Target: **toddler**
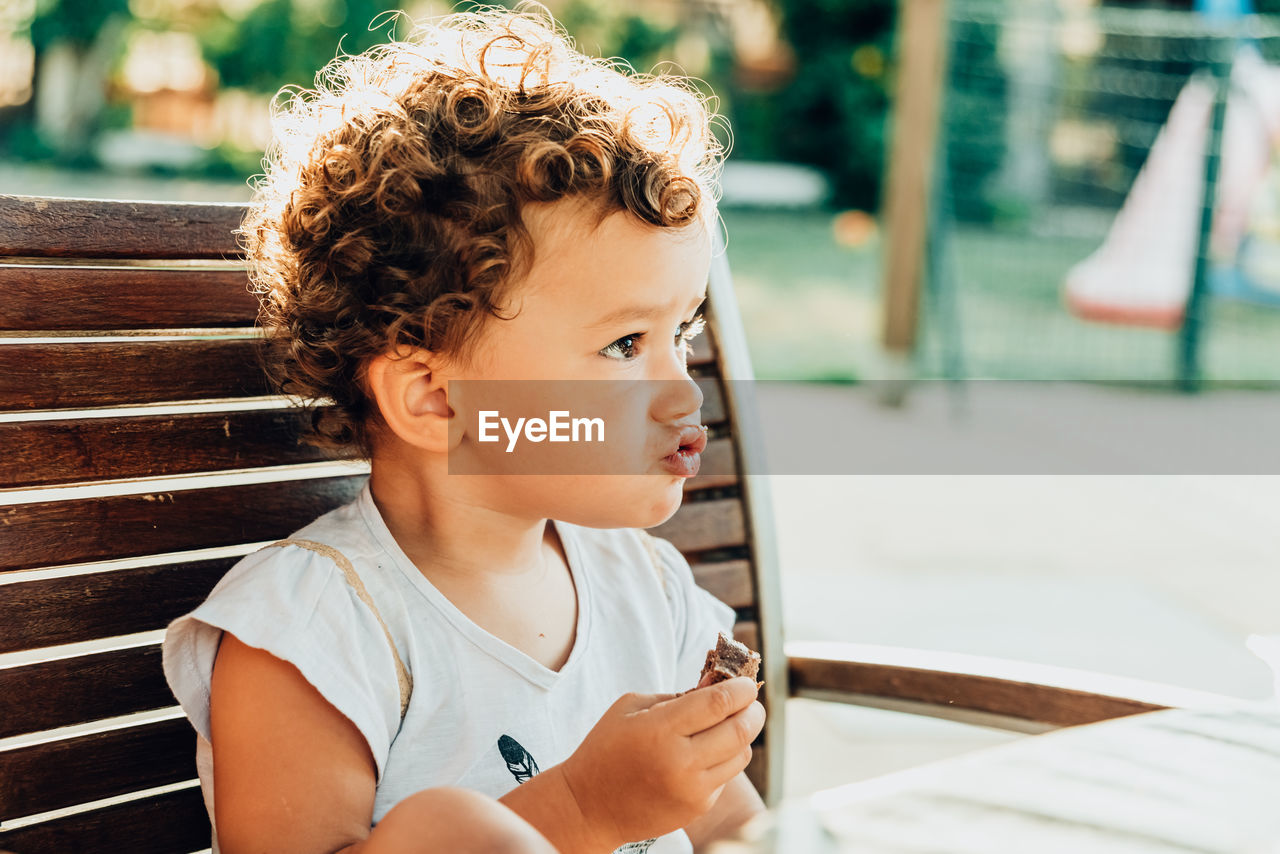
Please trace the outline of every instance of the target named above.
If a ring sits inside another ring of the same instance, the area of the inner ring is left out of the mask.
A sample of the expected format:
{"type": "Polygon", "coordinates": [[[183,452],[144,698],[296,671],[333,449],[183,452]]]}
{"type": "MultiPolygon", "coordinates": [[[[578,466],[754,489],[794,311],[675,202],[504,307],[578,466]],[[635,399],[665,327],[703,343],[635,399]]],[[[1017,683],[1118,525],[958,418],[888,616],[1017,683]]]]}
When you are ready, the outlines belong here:
{"type": "Polygon", "coordinates": [[[242,233],[261,310],[266,372],[277,390],[307,402],[313,442],[367,458],[371,472],[357,499],[235,564],[202,605],[169,626],[164,647],[165,676],[197,731],[200,777],[221,854],[245,852],[687,852],[730,834],[764,806],[743,773],[765,716],[751,679],[739,678],[688,693],[719,630],[731,630],[734,612],[694,584],[689,565],[672,545],[641,532],[674,514],[702,446],[701,393],[686,371],[687,341],[699,331],[716,217],[711,178],[720,156],[700,100],[676,79],[636,75],[578,54],[544,12],[486,9],[436,20],[406,39],[331,63],[314,91],[298,94],[276,111],[276,134],[242,233]],[[477,437],[449,384],[494,379],[524,381],[596,380],[627,391],[598,397],[607,424],[626,422],[639,466],[602,474],[450,474],[450,456],[474,448],[477,437]]]}

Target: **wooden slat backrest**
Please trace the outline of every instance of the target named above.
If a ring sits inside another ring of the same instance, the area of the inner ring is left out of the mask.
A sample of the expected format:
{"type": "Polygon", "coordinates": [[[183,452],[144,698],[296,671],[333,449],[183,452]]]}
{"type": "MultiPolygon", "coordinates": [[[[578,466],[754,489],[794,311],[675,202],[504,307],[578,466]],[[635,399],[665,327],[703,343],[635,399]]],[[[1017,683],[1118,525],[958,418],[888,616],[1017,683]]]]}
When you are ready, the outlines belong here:
{"type": "Polygon", "coordinates": [[[149,259],[231,259],[241,255],[230,235],[242,220],[242,207],[236,204],[116,201],[5,196],[0,207],[0,256],[22,258],[149,259]]]}
{"type": "Polygon", "coordinates": [[[269,393],[264,379],[254,370],[252,341],[240,339],[214,340],[168,340],[158,337],[141,341],[69,341],[54,343],[9,343],[0,353],[0,398],[7,409],[39,410],[132,405],[162,402],[261,396],[269,393]]]}
{"type": "Polygon", "coordinates": [[[229,328],[252,325],[257,309],[257,298],[247,289],[244,269],[230,266],[214,269],[180,269],[96,266],[80,267],[52,263],[0,266],[0,291],[5,295],[5,306],[0,318],[0,330],[74,330],[86,328],[85,305],[94,305],[92,316],[96,328],[110,329],[229,328]]]}
{"type": "MultiPolygon", "coordinates": [[[[355,497],[367,468],[298,443],[301,413],[269,394],[256,360],[256,309],[232,233],[244,212],[242,206],[46,199],[0,196],[0,499],[0,818],[0,849],[22,852],[104,849],[185,853],[208,846],[209,832],[194,779],[194,736],[174,706],[160,670],[159,629],[197,604],[237,559],[355,497]]],[[[699,582],[738,611],[738,636],[765,653],[771,721],[766,747],[778,745],[785,682],[780,642],[761,630],[759,524],[746,502],[732,385],[722,354],[744,356],[725,267],[713,276],[709,334],[698,342],[690,366],[705,395],[703,414],[712,438],[703,461],[708,473],[688,482],[685,507],[655,532],[672,540],[689,559],[699,582]]],[[[759,749],[752,774],[762,788],[776,783],[778,767],[759,749]]]]}
{"type": "Polygon", "coordinates": [[[134,854],[170,854],[208,849],[210,838],[207,815],[199,788],[193,782],[180,787],[175,787],[151,797],[135,799],[28,825],[0,834],[0,842],[17,854],[47,852],[116,851],[134,854]]]}

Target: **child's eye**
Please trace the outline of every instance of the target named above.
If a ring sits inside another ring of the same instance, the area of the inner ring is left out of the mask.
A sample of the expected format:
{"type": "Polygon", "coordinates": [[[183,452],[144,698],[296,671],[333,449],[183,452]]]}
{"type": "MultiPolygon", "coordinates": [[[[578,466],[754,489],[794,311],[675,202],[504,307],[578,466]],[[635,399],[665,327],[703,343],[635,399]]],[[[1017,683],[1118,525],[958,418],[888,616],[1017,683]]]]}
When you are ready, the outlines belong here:
{"type": "MultiPolygon", "coordinates": [[[[629,361],[637,357],[639,343],[646,333],[638,332],[626,335],[616,340],[599,352],[602,356],[623,361],[629,361]]],[[[686,353],[693,352],[687,343],[701,333],[705,327],[705,319],[699,314],[690,321],[681,323],[674,336],[674,340],[677,345],[685,348],[686,353]]]]}
{"type": "Polygon", "coordinates": [[[600,351],[600,355],[610,358],[626,361],[633,360],[637,356],[636,348],[644,333],[632,333],[618,339],[600,351]]]}

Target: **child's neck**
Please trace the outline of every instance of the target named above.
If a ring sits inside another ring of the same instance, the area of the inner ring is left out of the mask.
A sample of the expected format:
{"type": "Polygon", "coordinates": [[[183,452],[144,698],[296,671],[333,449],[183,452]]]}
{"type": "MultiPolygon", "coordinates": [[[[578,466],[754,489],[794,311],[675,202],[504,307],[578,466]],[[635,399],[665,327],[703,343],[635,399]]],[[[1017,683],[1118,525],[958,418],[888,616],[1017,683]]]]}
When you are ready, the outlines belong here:
{"type": "MultiPolygon", "coordinates": [[[[481,628],[553,671],[559,671],[566,663],[576,641],[578,602],[567,560],[555,529],[544,518],[526,519],[493,510],[481,502],[465,498],[466,491],[452,485],[447,497],[424,471],[409,465],[375,466],[369,483],[373,498],[391,534],[415,566],[451,603],[481,628]]],[[[435,471],[436,476],[447,477],[447,472],[435,471]]]]}
{"type": "Polygon", "coordinates": [[[538,571],[545,566],[546,540],[549,534],[546,519],[522,518],[488,508],[457,494],[444,495],[426,472],[407,465],[375,465],[370,480],[371,495],[390,532],[406,555],[428,576],[512,577],[538,571]]]}

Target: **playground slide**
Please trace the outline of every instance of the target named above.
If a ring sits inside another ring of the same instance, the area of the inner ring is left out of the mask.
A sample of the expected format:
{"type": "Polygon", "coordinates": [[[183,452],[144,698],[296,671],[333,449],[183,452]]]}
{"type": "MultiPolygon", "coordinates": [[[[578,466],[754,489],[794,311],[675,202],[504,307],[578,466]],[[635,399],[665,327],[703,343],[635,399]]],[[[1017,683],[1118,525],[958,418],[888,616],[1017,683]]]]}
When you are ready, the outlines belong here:
{"type": "MultiPolygon", "coordinates": [[[[1206,145],[1214,103],[1213,80],[1197,75],[1185,84],[1101,247],[1067,273],[1062,293],[1070,311],[1087,320],[1170,329],[1179,327],[1192,285],[1204,198],[1206,145]]],[[[1210,293],[1280,306],[1280,222],[1272,195],[1258,190],[1276,180],[1273,155],[1280,138],[1280,69],[1266,63],[1251,45],[1242,47],[1233,65],[1224,123],[1210,244],[1210,293]]]]}

